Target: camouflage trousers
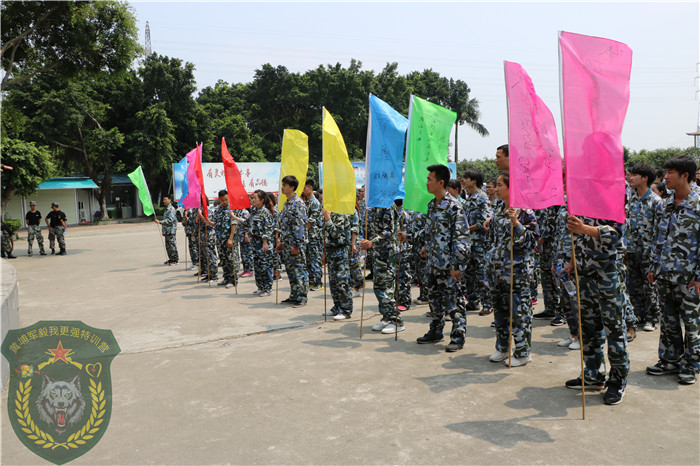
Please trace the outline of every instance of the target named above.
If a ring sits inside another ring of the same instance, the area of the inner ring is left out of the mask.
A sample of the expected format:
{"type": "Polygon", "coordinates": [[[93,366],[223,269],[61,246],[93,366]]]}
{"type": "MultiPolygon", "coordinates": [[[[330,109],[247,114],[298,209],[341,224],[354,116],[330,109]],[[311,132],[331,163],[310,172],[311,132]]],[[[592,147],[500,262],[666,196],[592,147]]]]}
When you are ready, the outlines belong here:
{"type": "Polygon", "coordinates": [[[605,361],[604,348],[607,338],[607,350],[610,366],[609,380],[619,383],[624,387],[630,366],[627,345],[626,325],[624,316],[623,301],[619,295],[620,291],[620,279],[618,270],[613,267],[608,270],[599,269],[598,273],[586,274],[579,274],[580,297],[581,303],[581,320],[582,334],[580,340],[583,352],[585,367],[584,371],[586,380],[601,380],[605,374],[601,370],[605,361]]]}
{"type": "Polygon", "coordinates": [[[306,269],[305,247],[299,247],[299,253],[294,256],[291,252],[291,246],[284,244],[283,256],[285,267],[290,284],[290,299],[293,301],[306,301],[308,293],[308,275],[306,269]]]}
{"type": "Polygon", "coordinates": [[[563,306],[560,300],[560,288],[558,279],[551,270],[555,253],[551,246],[545,246],[539,256],[539,265],[540,279],[545,307],[546,311],[562,317],[564,316],[563,306]]]}
{"type": "MultiPolygon", "coordinates": [[[[247,242],[243,241],[240,241],[240,253],[242,262],[243,270],[246,271],[254,271],[254,247],[251,241],[247,242]]],[[[236,242],[234,239],[234,247],[236,242]]]]}
{"type": "Polygon", "coordinates": [[[44,240],[43,236],[41,232],[41,225],[28,225],[28,240],[27,238],[28,245],[28,254],[32,254],[33,243],[35,238],[36,238],[39,248],[40,252],[44,252],[44,240]]]}
{"type": "Polygon", "coordinates": [[[323,276],[323,272],[321,264],[322,254],[322,242],[314,240],[308,242],[306,250],[306,267],[308,275],[309,285],[311,287],[320,287],[322,284],[323,276]]]}
{"type": "MultiPolygon", "coordinates": [[[[529,356],[531,349],[532,307],[530,291],[530,281],[528,276],[519,277],[514,275],[512,305],[513,353],[514,357],[521,358],[529,356]]],[[[495,326],[497,335],[495,348],[499,351],[505,353],[509,351],[511,307],[510,296],[510,281],[496,277],[491,282],[491,292],[493,304],[495,326]]]]}
{"type": "Polygon", "coordinates": [[[531,299],[537,299],[538,295],[538,288],[540,280],[540,256],[536,254],[531,256],[532,258],[529,262],[529,269],[531,273],[530,278],[530,293],[531,299]]]}
{"type": "Polygon", "coordinates": [[[631,302],[627,286],[628,274],[627,266],[622,259],[618,259],[617,264],[618,265],[619,283],[618,297],[621,301],[624,313],[624,318],[628,327],[636,327],[637,320],[631,302]]]}
{"type": "Polygon", "coordinates": [[[412,301],[411,293],[411,289],[413,278],[411,263],[411,251],[402,250],[400,253],[400,264],[398,264],[398,289],[397,304],[410,309],[412,301]]]}
{"type": "Polygon", "coordinates": [[[627,256],[627,262],[628,272],[627,281],[630,299],[637,322],[648,322],[659,323],[660,311],[658,300],[658,292],[655,284],[651,284],[647,279],[648,268],[645,264],[642,253],[629,253],[627,256]]]}
{"type": "Polygon", "coordinates": [[[200,265],[201,275],[204,277],[208,277],[212,278],[217,277],[218,271],[217,263],[218,259],[216,249],[216,239],[213,230],[209,232],[202,232],[200,247],[200,265]]]}
{"type": "Polygon", "coordinates": [[[268,251],[262,251],[263,242],[262,238],[257,238],[253,237],[252,241],[254,249],[254,274],[256,285],[258,290],[266,292],[272,291],[273,275],[273,247],[268,240],[268,251]]]}
{"type": "MultiPolygon", "coordinates": [[[[579,331],[578,328],[578,308],[576,295],[573,296],[569,295],[564,286],[560,284],[559,293],[559,298],[560,308],[566,320],[569,331],[571,336],[578,336],[579,331]]],[[[573,275],[571,280],[574,280],[573,275]]]]}
{"type": "Polygon", "coordinates": [[[468,258],[465,272],[463,278],[464,290],[468,302],[477,306],[480,304],[485,308],[492,308],[490,293],[484,284],[485,272],[484,268],[485,262],[485,251],[483,245],[472,243],[471,253],[468,258]]]}
{"type": "Polygon", "coordinates": [[[466,302],[459,281],[455,281],[448,270],[440,270],[432,269],[428,274],[427,284],[429,304],[431,317],[430,330],[431,331],[442,335],[445,324],[445,316],[449,315],[452,320],[452,329],[450,335],[450,341],[462,345],[465,343],[466,329],[466,302]]]}
{"type": "Polygon", "coordinates": [[[351,254],[349,265],[350,265],[350,283],[351,287],[357,289],[362,288],[364,280],[363,275],[364,257],[362,252],[356,252],[351,254]]]}
{"type": "Polygon", "coordinates": [[[428,263],[427,258],[421,258],[419,249],[416,253],[416,249],[414,246],[413,264],[413,268],[415,271],[415,278],[419,288],[419,299],[426,301],[428,300],[428,295],[429,291],[428,286],[428,263]]]}
{"type": "Polygon", "coordinates": [[[379,311],[382,315],[384,320],[389,320],[394,321],[398,311],[396,307],[395,293],[396,265],[396,255],[392,252],[381,250],[374,250],[372,256],[373,290],[378,302],[379,311]]]}
{"type": "Polygon", "coordinates": [[[352,295],[350,289],[350,271],[348,259],[350,251],[350,246],[338,248],[327,247],[326,254],[326,258],[330,290],[334,305],[334,313],[343,313],[347,315],[351,315],[353,310],[353,304],[352,295]]]}
{"type": "Polygon", "coordinates": [[[687,283],[678,284],[659,279],[657,282],[660,299],[663,304],[661,319],[660,336],[658,353],[661,360],[680,365],[681,370],[693,368],[696,373],[700,372],[700,295],[692,295],[688,289],[687,283]],[[683,335],[682,324],[685,328],[685,339],[683,335]]]}
{"type": "Polygon", "coordinates": [[[55,243],[57,240],[60,250],[65,250],[66,246],[65,245],[65,228],[62,226],[55,227],[49,227],[49,232],[48,236],[50,249],[55,250],[55,243]]]}
{"type": "Polygon", "coordinates": [[[9,233],[3,230],[1,235],[2,237],[1,245],[2,251],[8,253],[12,252],[12,247],[11,238],[9,233]]]}
{"type": "Polygon", "coordinates": [[[222,279],[224,283],[229,283],[237,285],[237,277],[238,265],[240,261],[238,248],[238,244],[233,240],[233,248],[228,246],[228,237],[224,238],[216,238],[216,244],[218,252],[219,264],[221,266],[223,275],[222,279]]]}
{"type": "Polygon", "coordinates": [[[164,242],[167,255],[170,262],[179,262],[179,257],[176,242],[176,234],[164,234],[164,242]]]}
{"type": "Polygon", "coordinates": [[[192,234],[188,236],[188,245],[192,263],[194,264],[198,263],[199,251],[198,247],[198,243],[196,234],[192,234]]]}

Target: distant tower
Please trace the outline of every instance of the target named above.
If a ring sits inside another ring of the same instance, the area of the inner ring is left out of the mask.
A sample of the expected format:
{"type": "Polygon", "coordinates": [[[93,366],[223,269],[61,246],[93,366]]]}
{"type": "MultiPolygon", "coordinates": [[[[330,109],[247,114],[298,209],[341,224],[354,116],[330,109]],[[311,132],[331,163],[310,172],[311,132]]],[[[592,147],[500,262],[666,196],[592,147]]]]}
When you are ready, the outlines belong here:
{"type": "Polygon", "coordinates": [[[151,42],[150,29],[148,21],[146,24],[145,31],[145,50],[146,56],[150,56],[152,53],[151,42]]]}

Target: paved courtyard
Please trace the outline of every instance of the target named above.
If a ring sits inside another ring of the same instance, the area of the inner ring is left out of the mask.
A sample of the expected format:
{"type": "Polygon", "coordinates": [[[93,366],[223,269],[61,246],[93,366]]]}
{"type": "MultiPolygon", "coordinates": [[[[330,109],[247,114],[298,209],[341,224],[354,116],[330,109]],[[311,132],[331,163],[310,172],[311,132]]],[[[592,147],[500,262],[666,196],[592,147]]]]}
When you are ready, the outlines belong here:
{"type": "MultiPolygon", "coordinates": [[[[466,345],[461,352],[445,353],[447,341],[434,345],[417,345],[414,340],[428,330],[427,306],[414,307],[405,313],[406,329],[395,338],[370,331],[379,318],[370,281],[365,298],[363,339],[360,335],[360,298],[355,298],[355,311],[349,321],[323,322],[324,292],[311,292],[308,306],[298,309],[276,304],[274,297],[254,297],[254,278],[241,279],[238,292],[200,283],[184,266],[184,234],[178,230],[181,265],[164,267],[165,253],[156,227],[151,223],[77,227],[68,229],[68,256],[26,256],[26,241],[16,241],[16,260],[11,262],[19,276],[21,325],[26,326],[41,320],[81,320],[89,326],[112,329],[123,352],[112,362],[113,408],[110,425],[100,443],[73,463],[94,465],[127,464],[696,464],[700,463],[700,386],[679,386],[675,377],[651,377],[644,373],[645,366],[655,363],[659,332],[641,332],[630,345],[631,371],[624,401],[615,407],[602,404],[602,395],[589,393],[586,398],[586,420],[581,420],[581,395],[562,384],[580,372],[579,352],[558,348],[555,343],[567,336],[567,329],[536,320],[533,330],[533,361],[524,367],[510,369],[486,360],[494,350],[495,336],[488,317],[469,312],[466,345]]],[[[46,464],[18,441],[8,421],[6,390],[2,399],[1,464],[46,464]]],[[[288,282],[279,282],[279,300],[288,297],[288,282]]]]}

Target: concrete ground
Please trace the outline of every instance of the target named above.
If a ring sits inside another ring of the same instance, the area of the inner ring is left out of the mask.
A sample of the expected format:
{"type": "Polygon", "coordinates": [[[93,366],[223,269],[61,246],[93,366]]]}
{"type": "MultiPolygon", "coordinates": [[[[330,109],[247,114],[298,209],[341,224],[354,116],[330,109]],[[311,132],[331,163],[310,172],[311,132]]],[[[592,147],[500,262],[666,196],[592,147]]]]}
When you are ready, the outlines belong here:
{"type": "MultiPolygon", "coordinates": [[[[428,330],[427,307],[414,307],[404,314],[408,328],[395,339],[369,330],[379,319],[370,281],[365,299],[364,334],[360,340],[360,298],[355,298],[355,312],[349,321],[323,322],[324,292],[311,292],[308,306],[296,309],[253,296],[254,278],[242,279],[238,292],[200,283],[183,266],[163,267],[164,249],[154,224],[124,225],[69,228],[67,256],[26,257],[25,242],[17,240],[15,265],[20,279],[20,314],[22,327],[40,320],[80,320],[94,327],[112,329],[123,351],[112,363],[113,409],[110,425],[101,441],[75,464],[686,464],[700,464],[699,386],[678,386],[675,376],[651,377],[643,369],[657,360],[658,332],[641,332],[630,346],[631,370],[624,402],[616,406],[604,406],[600,393],[586,395],[586,420],[581,420],[581,393],[564,388],[563,383],[580,372],[579,352],[558,348],[555,343],[568,335],[565,327],[550,327],[546,321],[534,321],[532,363],[513,369],[486,360],[494,350],[495,333],[489,326],[492,319],[469,312],[467,342],[462,352],[445,353],[447,341],[434,345],[417,345],[414,340],[428,330]]],[[[44,464],[43,460],[26,449],[15,436],[8,419],[6,390],[2,399],[2,464],[44,464]]],[[[279,284],[279,300],[288,297],[288,283],[279,284]]],[[[178,244],[184,260],[184,235],[178,231],[178,244]]]]}

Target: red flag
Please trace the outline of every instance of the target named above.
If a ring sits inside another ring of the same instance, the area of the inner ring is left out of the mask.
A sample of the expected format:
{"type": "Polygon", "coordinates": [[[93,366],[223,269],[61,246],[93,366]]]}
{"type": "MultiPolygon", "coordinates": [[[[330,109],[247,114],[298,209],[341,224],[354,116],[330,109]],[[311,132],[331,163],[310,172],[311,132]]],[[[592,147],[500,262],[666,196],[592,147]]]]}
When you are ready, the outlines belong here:
{"type": "Polygon", "coordinates": [[[201,187],[201,191],[202,209],[204,217],[208,218],[208,200],[205,193],[203,177],[202,166],[202,144],[197,146],[197,157],[195,158],[195,162],[194,169],[201,187]]]}
{"type": "Polygon", "coordinates": [[[224,167],[225,177],[229,199],[230,209],[243,209],[251,207],[249,198],[241,179],[241,174],[236,164],[228,150],[224,139],[222,136],[221,149],[222,159],[224,167]]]}

